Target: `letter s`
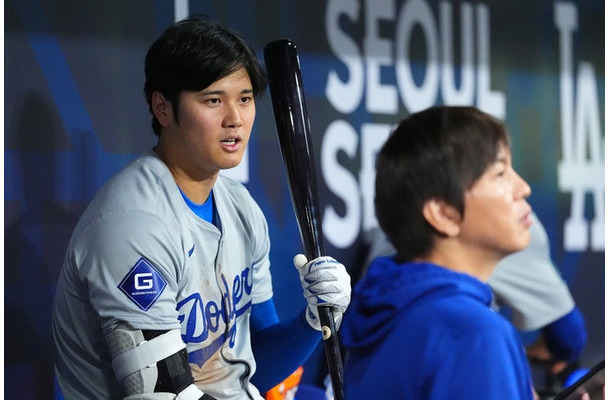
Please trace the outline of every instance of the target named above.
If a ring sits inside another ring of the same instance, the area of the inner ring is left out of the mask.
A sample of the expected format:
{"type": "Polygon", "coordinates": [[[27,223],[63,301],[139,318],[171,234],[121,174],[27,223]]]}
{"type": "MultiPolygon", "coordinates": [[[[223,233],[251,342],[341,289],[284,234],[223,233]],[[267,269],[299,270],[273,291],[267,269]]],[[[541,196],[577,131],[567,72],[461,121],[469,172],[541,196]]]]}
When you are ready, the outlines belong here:
{"type": "Polygon", "coordinates": [[[361,218],[361,204],[359,186],[357,181],[352,174],[339,164],[336,155],[342,150],[351,158],[356,157],[358,148],[358,135],[348,123],[342,120],[338,120],[331,123],[325,132],[321,152],[321,167],[324,180],[329,189],[345,202],[345,216],[341,216],[329,205],[325,206],[322,225],[324,234],[331,244],[339,248],[347,248],[354,242],[359,233],[361,218]]]}
{"type": "Polygon", "coordinates": [[[352,0],[329,0],[326,12],[326,28],[329,44],[334,54],[346,65],[348,72],[348,79],[344,83],[336,71],[331,70],[328,76],[325,94],[332,106],[338,111],[345,114],[353,112],[361,102],[364,91],[364,68],[361,53],[356,43],[339,28],[339,21],[342,14],[347,14],[352,21],[356,21],[358,17],[360,6],[358,1],[352,0]]]}

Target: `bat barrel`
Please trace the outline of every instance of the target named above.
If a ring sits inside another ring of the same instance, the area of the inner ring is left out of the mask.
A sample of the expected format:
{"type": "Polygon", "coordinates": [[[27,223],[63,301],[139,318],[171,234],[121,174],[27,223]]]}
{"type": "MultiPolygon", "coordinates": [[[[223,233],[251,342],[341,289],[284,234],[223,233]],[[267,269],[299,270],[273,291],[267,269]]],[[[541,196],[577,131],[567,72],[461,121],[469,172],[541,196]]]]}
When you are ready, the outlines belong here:
{"type": "MultiPolygon", "coordinates": [[[[295,44],[288,40],[283,39],[266,44],[264,51],[264,55],[269,85],[280,145],[288,180],[293,206],[306,255],[310,260],[324,255],[323,240],[318,195],[317,178],[311,140],[310,127],[297,50],[295,44]]],[[[335,400],[343,400],[343,366],[338,338],[331,307],[317,307],[325,346],[326,358],[334,394],[335,400]]]]}
{"type": "Polygon", "coordinates": [[[310,260],[324,255],[320,211],[317,199],[317,180],[311,135],[311,131],[305,99],[305,94],[296,45],[289,40],[283,39],[266,44],[264,52],[269,87],[282,154],[288,177],[290,192],[306,255],[310,260]],[[294,192],[297,187],[299,192],[294,192]]]}

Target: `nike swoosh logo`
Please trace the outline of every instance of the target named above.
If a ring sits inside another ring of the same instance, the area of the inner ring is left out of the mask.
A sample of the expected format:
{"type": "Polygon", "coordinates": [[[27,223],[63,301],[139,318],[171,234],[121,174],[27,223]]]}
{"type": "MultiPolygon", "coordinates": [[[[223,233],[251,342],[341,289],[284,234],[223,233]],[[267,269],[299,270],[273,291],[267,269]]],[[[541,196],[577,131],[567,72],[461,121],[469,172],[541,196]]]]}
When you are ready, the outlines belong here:
{"type": "Polygon", "coordinates": [[[188,252],[188,256],[191,257],[192,253],[193,254],[195,247],[194,243],[193,246],[188,252]]]}

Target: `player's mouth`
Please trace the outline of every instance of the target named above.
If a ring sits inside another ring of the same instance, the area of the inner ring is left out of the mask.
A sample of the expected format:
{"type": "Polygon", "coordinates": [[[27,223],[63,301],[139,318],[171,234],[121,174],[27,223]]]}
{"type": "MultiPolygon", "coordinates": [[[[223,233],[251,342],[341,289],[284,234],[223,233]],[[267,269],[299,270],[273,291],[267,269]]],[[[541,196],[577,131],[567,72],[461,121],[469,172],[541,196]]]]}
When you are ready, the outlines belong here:
{"type": "Polygon", "coordinates": [[[235,151],[239,149],[241,141],[241,139],[237,137],[233,137],[235,138],[227,138],[220,141],[221,145],[227,150],[230,151],[235,151]]]}
{"type": "Polygon", "coordinates": [[[531,209],[530,211],[526,212],[524,216],[520,219],[521,223],[527,227],[528,229],[533,223],[533,217],[531,213],[531,209]]]}

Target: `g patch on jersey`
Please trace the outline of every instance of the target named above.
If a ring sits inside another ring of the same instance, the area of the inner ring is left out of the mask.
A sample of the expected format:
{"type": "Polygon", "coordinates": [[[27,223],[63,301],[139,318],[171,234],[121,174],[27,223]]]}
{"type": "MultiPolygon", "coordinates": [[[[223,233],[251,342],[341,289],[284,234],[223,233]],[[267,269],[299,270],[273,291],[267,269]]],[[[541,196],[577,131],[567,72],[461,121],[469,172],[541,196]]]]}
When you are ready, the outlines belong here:
{"type": "Polygon", "coordinates": [[[154,303],[161,294],[167,285],[167,283],[160,273],[156,270],[149,261],[142,257],[138,261],[126,276],[122,280],[118,287],[131,300],[142,310],[147,311],[154,303]]]}

